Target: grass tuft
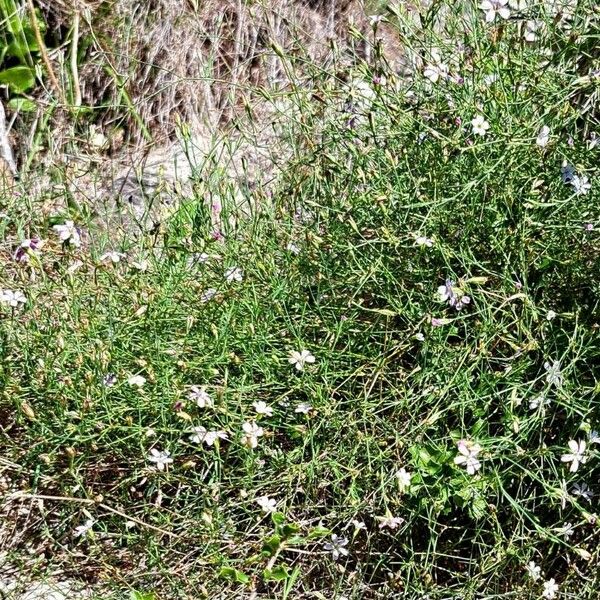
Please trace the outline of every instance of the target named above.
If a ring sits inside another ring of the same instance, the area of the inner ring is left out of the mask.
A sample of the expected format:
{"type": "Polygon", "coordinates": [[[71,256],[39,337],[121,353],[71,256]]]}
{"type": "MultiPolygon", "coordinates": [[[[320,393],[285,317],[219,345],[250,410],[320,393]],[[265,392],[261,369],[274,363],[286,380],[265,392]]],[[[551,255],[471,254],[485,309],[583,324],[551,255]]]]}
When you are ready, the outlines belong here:
{"type": "Polygon", "coordinates": [[[104,590],[132,591],[132,597],[291,598],[596,598],[599,585],[598,516],[600,437],[598,312],[600,295],[597,114],[588,101],[598,89],[595,17],[591,3],[580,1],[571,13],[553,3],[531,3],[486,23],[486,12],[469,2],[464,12],[440,1],[416,19],[401,8],[386,11],[387,24],[401,35],[411,75],[401,75],[376,53],[340,75],[315,66],[307,80],[276,101],[289,108],[290,157],[272,187],[240,190],[219,177],[196,179],[196,193],[183,197],[162,224],[117,247],[81,211],[47,215],[47,198],[3,198],[0,231],[2,256],[0,325],[1,441],[6,483],[3,501],[16,535],[8,547],[15,560],[33,548],[30,570],[41,573],[50,562],[104,590]],[[59,226],[75,220],[69,239],[59,226]]]}

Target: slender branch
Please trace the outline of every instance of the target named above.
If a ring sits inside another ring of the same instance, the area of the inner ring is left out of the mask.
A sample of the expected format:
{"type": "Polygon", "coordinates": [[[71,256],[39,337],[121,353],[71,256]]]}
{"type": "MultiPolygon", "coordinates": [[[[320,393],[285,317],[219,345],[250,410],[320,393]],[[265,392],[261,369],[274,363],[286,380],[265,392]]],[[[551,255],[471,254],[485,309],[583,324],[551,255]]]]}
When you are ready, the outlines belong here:
{"type": "Polygon", "coordinates": [[[134,522],[146,528],[153,530],[169,537],[179,537],[178,535],[153,525],[147,523],[137,518],[120,511],[103,503],[97,503],[94,499],[79,498],[64,496],[45,495],[28,493],[19,491],[9,496],[9,500],[25,498],[26,499],[44,500],[64,502],[70,502],[87,505],[95,505],[107,511],[127,520],[134,522]]]}
{"type": "Polygon", "coordinates": [[[10,144],[8,138],[8,129],[6,123],[6,117],[2,101],[0,98],[0,156],[6,163],[10,172],[13,177],[17,175],[17,170],[16,165],[10,144]]]}
{"type": "Polygon", "coordinates": [[[53,69],[40,31],[38,26],[33,0],[27,0],[27,5],[31,23],[38,46],[52,86],[60,101],[63,105],[67,105],[60,86],[53,69]]]}
{"type": "Polygon", "coordinates": [[[76,11],[74,16],[72,37],[71,42],[70,61],[71,67],[72,83],[74,92],[73,103],[75,107],[81,106],[82,101],[81,94],[81,90],[79,82],[78,63],[78,45],[79,37],[80,15],[79,11],[76,11]]]}

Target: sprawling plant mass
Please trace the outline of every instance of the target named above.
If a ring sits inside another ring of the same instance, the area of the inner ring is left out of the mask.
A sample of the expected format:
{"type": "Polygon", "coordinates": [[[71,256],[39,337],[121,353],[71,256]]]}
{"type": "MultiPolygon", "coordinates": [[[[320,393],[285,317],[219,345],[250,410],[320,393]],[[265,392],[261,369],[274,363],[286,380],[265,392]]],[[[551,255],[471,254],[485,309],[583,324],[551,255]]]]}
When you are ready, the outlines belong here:
{"type": "MultiPolygon", "coordinates": [[[[371,20],[375,38],[383,21],[402,39],[406,72],[391,68],[375,45],[367,60],[305,70],[296,85],[269,98],[291,116],[282,134],[292,151],[271,187],[227,185],[224,172],[196,172],[192,194],[179,196],[176,209],[162,223],[121,240],[98,228],[94,212],[71,203],[58,211],[47,196],[5,195],[0,204],[3,268],[0,274],[1,436],[5,519],[14,534],[4,542],[18,563],[40,574],[52,564],[90,584],[99,599],[130,592],[134,598],[597,598],[600,581],[598,502],[600,465],[599,344],[600,236],[598,16],[592,3],[489,0],[478,5],[435,2],[418,17],[392,5],[371,20]]],[[[286,57],[291,74],[297,55],[286,57]]]]}

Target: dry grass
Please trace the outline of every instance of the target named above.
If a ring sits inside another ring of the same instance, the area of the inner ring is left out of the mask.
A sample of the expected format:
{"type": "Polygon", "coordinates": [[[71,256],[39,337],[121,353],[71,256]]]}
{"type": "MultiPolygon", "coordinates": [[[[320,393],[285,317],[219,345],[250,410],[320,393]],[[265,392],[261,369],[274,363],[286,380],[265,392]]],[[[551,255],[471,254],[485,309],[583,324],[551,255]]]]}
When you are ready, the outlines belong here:
{"type": "MultiPolygon", "coordinates": [[[[180,3],[172,0],[124,0],[77,2],[38,0],[50,31],[60,32],[61,42],[50,54],[55,70],[59,75],[62,96],[78,109],[55,111],[50,119],[52,135],[45,137],[41,159],[51,168],[62,162],[68,184],[67,192],[81,205],[94,207],[103,222],[115,215],[123,235],[131,230],[130,211],[137,219],[159,197],[153,208],[169,205],[174,192],[190,192],[190,177],[219,169],[235,185],[257,187],[273,179],[292,151],[277,131],[291,130],[280,121],[294,119],[290,98],[299,87],[311,88],[310,77],[318,68],[343,81],[347,69],[386,50],[386,60],[393,65],[400,55],[398,36],[384,24],[378,28],[376,43],[362,0],[264,0],[254,3],[237,0],[180,3]],[[105,147],[89,148],[89,130],[91,123],[108,139],[105,147]]],[[[22,158],[35,149],[34,139],[43,122],[39,112],[32,126],[22,124],[18,147],[22,158]]],[[[52,104],[52,91],[47,91],[41,104],[52,104]]],[[[159,219],[154,208],[152,221],[159,219]]]]}
{"type": "MultiPolygon", "coordinates": [[[[302,77],[302,63],[313,62],[326,66],[331,59],[331,39],[342,47],[352,47],[352,58],[368,54],[368,44],[353,42],[348,33],[349,22],[367,38],[372,37],[363,6],[355,0],[332,0],[318,1],[280,0],[252,3],[235,0],[186,3],[182,11],[181,3],[170,0],[117,0],[110,3],[100,2],[81,4],[80,38],[87,46],[79,75],[79,85],[83,105],[105,109],[98,112],[98,119],[106,130],[112,130],[113,145],[121,147],[122,139],[137,148],[151,140],[160,144],[173,139],[179,122],[189,123],[194,129],[204,124],[214,128],[230,121],[259,89],[264,93],[288,85],[291,79],[302,77]],[[275,49],[281,49],[286,57],[293,57],[293,74],[275,49]],[[115,31],[124,32],[116,37],[115,31]]],[[[66,28],[71,27],[75,13],[65,2],[44,3],[49,24],[66,28]]],[[[56,59],[66,64],[66,55],[56,59]]]]}

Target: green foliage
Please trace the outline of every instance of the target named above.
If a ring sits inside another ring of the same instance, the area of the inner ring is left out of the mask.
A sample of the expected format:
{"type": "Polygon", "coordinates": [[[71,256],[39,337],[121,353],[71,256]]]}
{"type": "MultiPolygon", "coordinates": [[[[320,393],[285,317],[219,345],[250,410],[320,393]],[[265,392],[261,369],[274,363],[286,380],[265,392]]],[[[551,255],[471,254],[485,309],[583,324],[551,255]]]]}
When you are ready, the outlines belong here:
{"type": "MultiPolygon", "coordinates": [[[[34,31],[29,19],[25,3],[21,3],[16,0],[0,0],[0,85],[6,85],[11,93],[17,96],[16,100],[23,100],[17,97],[35,88],[36,66],[41,65],[40,50],[34,31]]],[[[36,20],[38,29],[43,36],[46,27],[39,11],[36,11],[36,20]]],[[[13,103],[12,107],[30,109],[31,105],[20,101],[20,103],[13,103]]]]}
{"type": "Polygon", "coordinates": [[[130,600],[156,600],[156,596],[151,592],[146,592],[132,591],[130,594],[130,600]]]}
{"type": "Polygon", "coordinates": [[[288,567],[284,565],[278,565],[270,569],[266,569],[263,574],[265,581],[273,581],[278,582],[287,580],[291,574],[288,567]]]}
{"type": "Polygon", "coordinates": [[[14,93],[19,94],[30,90],[35,84],[35,76],[33,71],[31,68],[24,66],[16,66],[0,71],[0,84],[8,85],[9,89],[14,93]]]}
{"type": "Polygon", "coordinates": [[[247,575],[240,571],[232,567],[223,566],[219,572],[219,577],[227,581],[244,584],[245,585],[249,583],[250,579],[247,575]]]}
{"type": "Polygon", "coordinates": [[[29,489],[49,497],[71,498],[50,507],[42,538],[64,548],[80,543],[89,564],[118,569],[123,556],[143,556],[144,573],[154,573],[167,598],[202,589],[234,597],[239,584],[270,596],[452,598],[540,598],[542,583],[527,575],[526,565],[534,560],[565,594],[595,599],[600,582],[597,505],[580,493],[584,482],[598,495],[599,448],[591,431],[600,429],[598,313],[600,290],[598,147],[590,134],[600,126],[591,113],[584,118],[576,103],[578,37],[539,11],[490,27],[480,13],[454,16],[435,3],[454,37],[443,37],[433,12],[425,16],[432,28],[420,31],[400,11],[390,17],[418,66],[410,79],[402,79],[381,61],[351,69],[343,82],[324,70],[315,71],[311,89],[286,99],[302,117],[289,126],[295,153],[270,195],[249,191],[261,211],[239,213],[240,191],[217,169],[205,176],[161,229],[122,244],[103,239],[74,212],[76,223],[91,230],[93,245],[80,249],[59,242],[51,226],[63,221],[41,218],[41,211],[13,204],[4,230],[7,268],[0,276],[1,289],[22,289],[28,298],[24,306],[2,306],[2,408],[12,430],[2,443],[29,489]],[[48,240],[35,261],[17,264],[11,257],[26,232],[48,240]],[[96,515],[98,533],[74,542],[72,532],[82,519],[80,502],[96,515]],[[424,76],[423,67],[435,59],[432,47],[453,67],[436,83],[424,76]],[[545,38],[527,44],[521,39],[527,16],[545,20],[545,38]],[[583,192],[565,178],[564,162],[592,185],[583,192]],[[573,471],[569,442],[586,441],[585,457],[573,471]],[[210,208],[219,199],[223,241],[216,241],[210,208]],[[128,254],[118,264],[101,260],[101,245],[128,254]],[[291,353],[306,350],[316,358],[299,369],[290,363],[291,353]],[[204,386],[213,403],[201,406],[190,394],[190,386],[204,386]],[[171,460],[161,471],[151,460],[151,451],[169,451],[171,460]],[[253,448],[244,435],[247,422],[263,429],[253,448]],[[474,134],[472,122],[479,115],[491,126],[484,136],[474,134]],[[268,517],[256,501],[266,495],[276,510],[268,517]],[[169,559],[180,565],[183,556],[187,576],[173,575],[169,559]],[[535,143],[542,126],[550,127],[549,143],[535,143]],[[208,443],[201,429],[224,434],[208,443]],[[131,375],[144,375],[143,386],[130,384],[131,375]],[[225,278],[237,266],[244,276],[225,278]],[[125,528],[123,515],[137,518],[125,528]],[[462,459],[475,447],[470,465],[462,459]]]}

